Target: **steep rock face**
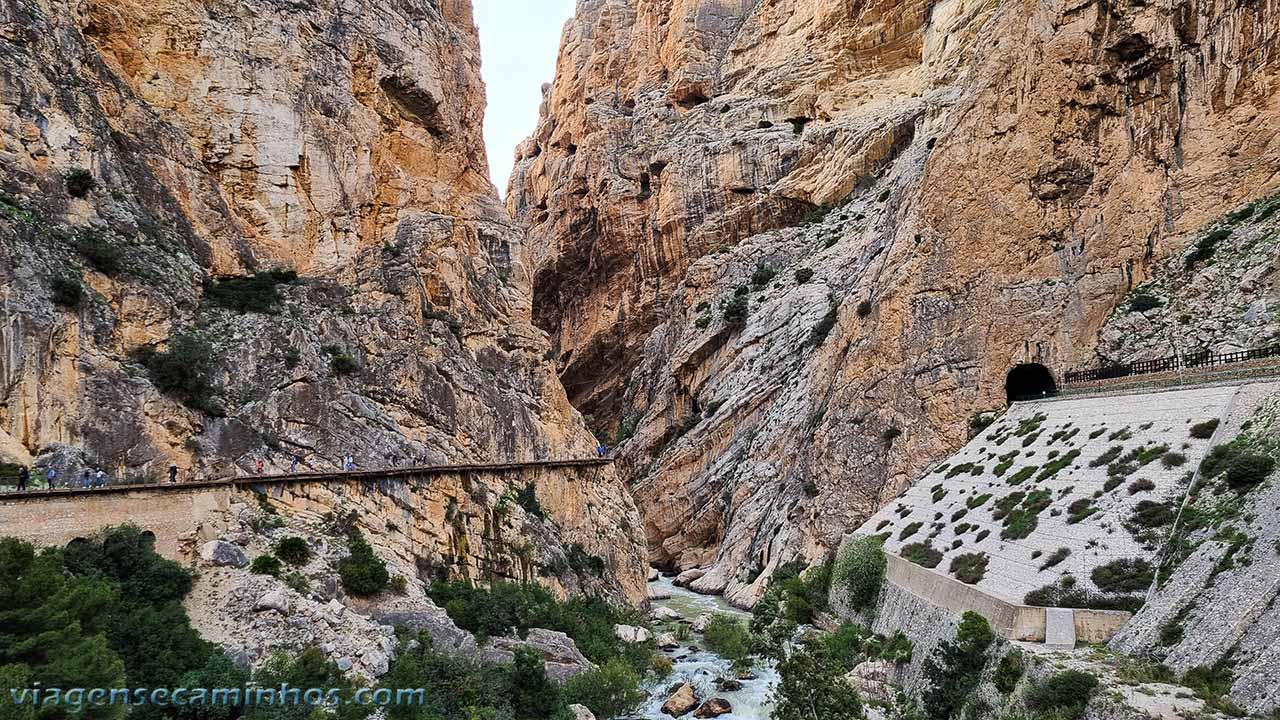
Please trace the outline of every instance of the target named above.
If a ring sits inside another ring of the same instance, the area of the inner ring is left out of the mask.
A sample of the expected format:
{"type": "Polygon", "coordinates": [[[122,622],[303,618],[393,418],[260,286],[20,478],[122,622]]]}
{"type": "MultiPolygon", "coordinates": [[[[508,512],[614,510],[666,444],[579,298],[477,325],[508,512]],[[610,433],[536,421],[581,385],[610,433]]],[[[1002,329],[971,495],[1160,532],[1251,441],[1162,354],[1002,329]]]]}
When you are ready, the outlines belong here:
{"type": "MultiPolygon", "coordinates": [[[[0,437],[9,456],[70,468],[99,463],[115,476],[156,477],[173,461],[186,477],[245,472],[261,458],[269,469],[284,469],[299,454],[304,469],[333,470],[347,453],[361,466],[582,457],[595,446],[543,358],[548,339],[530,323],[531,280],[520,230],[511,226],[489,181],[480,133],[484,102],[476,34],[465,0],[184,2],[22,0],[0,6],[0,248],[4,325],[0,332],[0,437]]],[[[624,516],[631,502],[610,472],[605,484],[624,516]]],[[[634,542],[613,522],[611,543],[634,549],[634,542]]],[[[638,562],[616,570],[638,575],[638,562]]]]}
{"type": "Polygon", "coordinates": [[[1107,313],[1160,259],[1185,247],[1190,233],[1226,207],[1276,187],[1280,15],[1274,5],[940,2],[749,2],[604,0],[578,3],[535,134],[519,148],[507,205],[530,232],[535,264],[535,322],[552,334],[567,392],[598,428],[618,429],[624,466],[643,513],[654,560],[677,568],[708,567],[693,587],[749,604],[759,593],[771,568],[796,555],[814,559],[963,439],[971,413],[1004,405],[1004,376],[1016,362],[1039,362],[1061,371],[1090,359],[1107,313]]]}

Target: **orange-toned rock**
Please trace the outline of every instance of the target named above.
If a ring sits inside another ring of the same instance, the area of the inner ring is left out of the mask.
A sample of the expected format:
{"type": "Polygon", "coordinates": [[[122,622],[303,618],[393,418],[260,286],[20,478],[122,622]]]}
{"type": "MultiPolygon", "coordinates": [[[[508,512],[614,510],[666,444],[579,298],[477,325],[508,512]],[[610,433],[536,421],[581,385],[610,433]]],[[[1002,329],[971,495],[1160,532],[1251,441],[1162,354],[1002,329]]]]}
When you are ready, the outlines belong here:
{"type": "Polygon", "coordinates": [[[569,397],[598,427],[622,429],[621,459],[643,513],[653,562],[673,569],[708,568],[691,586],[747,605],[760,595],[771,569],[792,558],[819,560],[840,537],[964,440],[971,414],[1005,405],[1004,376],[1016,362],[1040,362],[1059,372],[1093,358],[1099,330],[1113,307],[1160,259],[1185,248],[1190,234],[1227,207],[1275,189],[1280,131],[1280,59],[1268,51],[1280,38],[1273,9],[1195,2],[1183,6],[968,2],[778,2],[745,4],[713,0],[613,1],[584,5],[565,31],[555,82],[548,88],[538,129],[518,150],[507,206],[529,232],[535,260],[534,321],[551,334],[569,397]]]}
{"type": "MultiPolygon", "coordinates": [[[[510,222],[488,178],[481,134],[484,104],[476,33],[467,1],[194,3],[183,0],[36,0],[6,9],[3,20],[4,102],[0,107],[0,293],[5,299],[0,337],[0,428],[41,462],[102,464],[114,477],[158,477],[175,462],[185,478],[245,472],[263,460],[268,471],[284,471],[298,455],[303,469],[334,470],[348,454],[363,468],[414,463],[486,462],[591,456],[596,446],[544,358],[548,337],[531,323],[531,283],[522,231],[510,222]]],[[[599,472],[604,507],[584,496],[540,499],[550,515],[583,504],[599,526],[563,539],[609,560],[633,600],[643,600],[643,550],[634,540],[639,516],[611,469],[599,472]]]]}

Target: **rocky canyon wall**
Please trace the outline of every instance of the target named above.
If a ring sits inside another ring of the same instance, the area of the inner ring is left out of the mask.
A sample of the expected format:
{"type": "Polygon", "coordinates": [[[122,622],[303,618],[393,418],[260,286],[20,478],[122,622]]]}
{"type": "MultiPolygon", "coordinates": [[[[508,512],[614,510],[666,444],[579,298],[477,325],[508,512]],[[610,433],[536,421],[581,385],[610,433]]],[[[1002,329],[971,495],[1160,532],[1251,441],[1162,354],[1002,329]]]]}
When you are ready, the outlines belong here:
{"type": "MultiPolygon", "coordinates": [[[[477,37],[467,0],[322,0],[290,4],[269,0],[7,0],[0,4],[0,383],[0,445],[5,461],[55,463],[65,472],[92,463],[120,477],[157,478],[172,461],[186,478],[245,472],[259,460],[279,471],[300,455],[303,469],[332,470],[347,453],[362,467],[589,457],[596,447],[545,359],[549,338],[531,323],[531,274],[522,231],[510,222],[487,175],[481,132],[484,108],[477,37]]],[[[600,542],[623,549],[614,571],[640,581],[641,550],[623,527],[635,508],[610,469],[591,493],[545,509],[552,523],[576,527],[578,509],[603,494],[617,511],[600,542]]]]}
{"type": "Polygon", "coordinates": [[[1059,371],[1094,360],[1101,328],[1114,307],[1165,258],[1183,251],[1195,231],[1230,207],[1280,186],[1280,8],[1276,3],[989,1],[583,0],[564,34],[555,82],[546,89],[539,126],[518,151],[507,207],[530,232],[536,324],[551,333],[564,386],[595,428],[619,438],[623,469],[641,508],[653,560],[672,567],[707,571],[693,586],[750,604],[780,561],[823,556],[840,537],[964,440],[973,413],[1005,405],[1004,376],[1018,362],[1039,362],[1059,371]]]}

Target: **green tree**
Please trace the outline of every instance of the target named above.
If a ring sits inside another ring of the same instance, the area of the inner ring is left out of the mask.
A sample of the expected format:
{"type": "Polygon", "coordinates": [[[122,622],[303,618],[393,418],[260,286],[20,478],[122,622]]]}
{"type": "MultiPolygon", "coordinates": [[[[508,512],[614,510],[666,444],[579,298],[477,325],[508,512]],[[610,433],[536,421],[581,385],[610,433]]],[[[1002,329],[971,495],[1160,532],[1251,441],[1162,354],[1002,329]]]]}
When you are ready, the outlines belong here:
{"type": "Polygon", "coordinates": [[[924,705],[929,717],[938,720],[958,717],[981,680],[981,672],[986,663],[987,653],[995,641],[995,636],[988,622],[982,616],[967,610],[963,615],[955,639],[942,643],[925,662],[924,677],[928,685],[923,695],[924,705]]]}
{"type": "MultiPolygon", "coordinates": [[[[244,687],[250,681],[250,674],[244,669],[238,666],[222,652],[211,653],[203,667],[189,671],[183,675],[177,686],[187,688],[204,688],[208,689],[244,687]]],[[[244,709],[243,704],[208,704],[186,705],[174,708],[174,715],[180,720],[230,720],[242,716],[244,709]]]]}
{"type": "Polygon", "coordinates": [[[420,688],[425,691],[425,704],[397,704],[386,708],[387,720],[440,720],[446,718],[510,718],[510,677],[503,668],[482,664],[473,660],[446,656],[434,650],[430,636],[425,633],[402,637],[402,649],[391,663],[388,673],[381,678],[380,686],[389,689],[420,688]]]}
{"type": "MultiPolygon", "coordinates": [[[[67,576],[59,550],[48,549],[37,552],[31,544],[12,538],[0,538],[0,674],[15,681],[40,684],[46,688],[115,688],[124,686],[124,665],[99,628],[98,621],[118,598],[117,591],[103,579],[67,576]]],[[[86,708],[83,718],[117,718],[123,716],[125,708],[121,706],[86,708]]],[[[35,711],[35,716],[43,720],[71,717],[70,707],[46,706],[35,711]]],[[[0,713],[27,716],[28,710],[0,705],[0,713]]]]}
{"type": "MultiPolygon", "coordinates": [[[[192,587],[192,574],[176,563],[159,556],[154,550],[154,536],[130,525],[103,530],[88,541],[73,543],[63,553],[64,567],[74,576],[107,582],[119,588],[116,600],[95,616],[95,627],[104,630],[112,648],[123,660],[129,685],[136,687],[174,687],[185,673],[203,667],[217,650],[215,646],[202,639],[192,626],[181,603],[192,587]]],[[[159,714],[154,708],[139,708],[132,715],[149,716],[159,714]]]]}
{"type": "Polygon", "coordinates": [[[805,643],[791,652],[788,658],[779,663],[778,670],[782,678],[776,692],[777,703],[773,716],[774,720],[859,720],[863,717],[861,701],[856,691],[844,680],[837,667],[826,661],[820,650],[813,643],[805,643]]]}
{"type": "Polygon", "coordinates": [[[510,672],[512,706],[517,720],[542,720],[550,717],[562,706],[559,687],[546,678],[544,661],[536,651],[527,647],[516,648],[510,672]]]}
{"type": "MultiPolygon", "coordinates": [[[[255,684],[262,688],[278,688],[286,683],[292,688],[315,688],[336,689],[342,698],[351,698],[356,687],[319,648],[310,648],[295,656],[278,654],[269,659],[254,675],[255,684]]],[[[302,703],[278,703],[274,705],[255,704],[244,715],[245,720],[312,720],[314,708],[302,703]]],[[[336,720],[361,720],[371,714],[374,707],[343,703],[332,708],[333,714],[324,716],[336,720]]]]}
{"type": "Polygon", "coordinates": [[[847,593],[850,605],[854,608],[869,608],[874,604],[883,583],[887,567],[887,563],[881,538],[874,536],[865,536],[854,539],[840,556],[833,569],[831,579],[832,586],[843,588],[847,593]]]}
{"type": "Polygon", "coordinates": [[[569,679],[565,686],[565,699],[567,704],[580,704],[591,710],[600,719],[625,716],[633,711],[647,698],[641,687],[642,675],[621,658],[614,658],[600,666],[598,670],[582,673],[569,679]]]}

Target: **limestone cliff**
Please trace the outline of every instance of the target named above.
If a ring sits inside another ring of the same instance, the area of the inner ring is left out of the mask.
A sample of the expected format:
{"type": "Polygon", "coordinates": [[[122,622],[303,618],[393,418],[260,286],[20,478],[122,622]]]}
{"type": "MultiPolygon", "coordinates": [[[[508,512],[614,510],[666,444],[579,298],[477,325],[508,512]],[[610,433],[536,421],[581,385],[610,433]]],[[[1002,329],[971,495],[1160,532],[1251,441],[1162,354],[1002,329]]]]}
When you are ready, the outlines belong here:
{"type": "Polygon", "coordinates": [[[1004,375],[1019,361],[1041,362],[1060,371],[1092,360],[1100,328],[1113,308],[1162,258],[1181,252],[1206,220],[1280,185],[1280,13],[1274,3],[991,1],[583,0],[564,34],[555,83],[547,89],[540,124],[518,151],[507,206],[529,232],[535,263],[535,323],[551,333],[569,397],[603,433],[619,433],[623,465],[643,514],[653,559],[667,566],[708,569],[693,587],[749,604],[778,563],[798,555],[814,559],[966,437],[966,421],[974,412],[1004,405],[1004,375]]]}
{"type": "MultiPolygon", "coordinates": [[[[20,461],[103,464],[114,476],[157,477],[174,461],[186,477],[244,472],[263,459],[268,470],[286,468],[297,454],[305,469],[331,470],[349,453],[360,466],[582,457],[594,453],[594,443],[545,360],[548,338],[531,324],[531,277],[521,232],[508,220],[486,173],[481,131],[484,103],[476,33],[466,0],[314,0],[299,3],[162,0],[17,0],[0,4],[0,293],[4,304],[0,343],[0,446],[20,461]]],[[[626,557],[614,569],[633,595],[640,591],[642,551],[623,530],[636,511],[610,471],[589,552],[626,557]]],[[[553,521],[582,502],[546,508],[553,521]]]]}

